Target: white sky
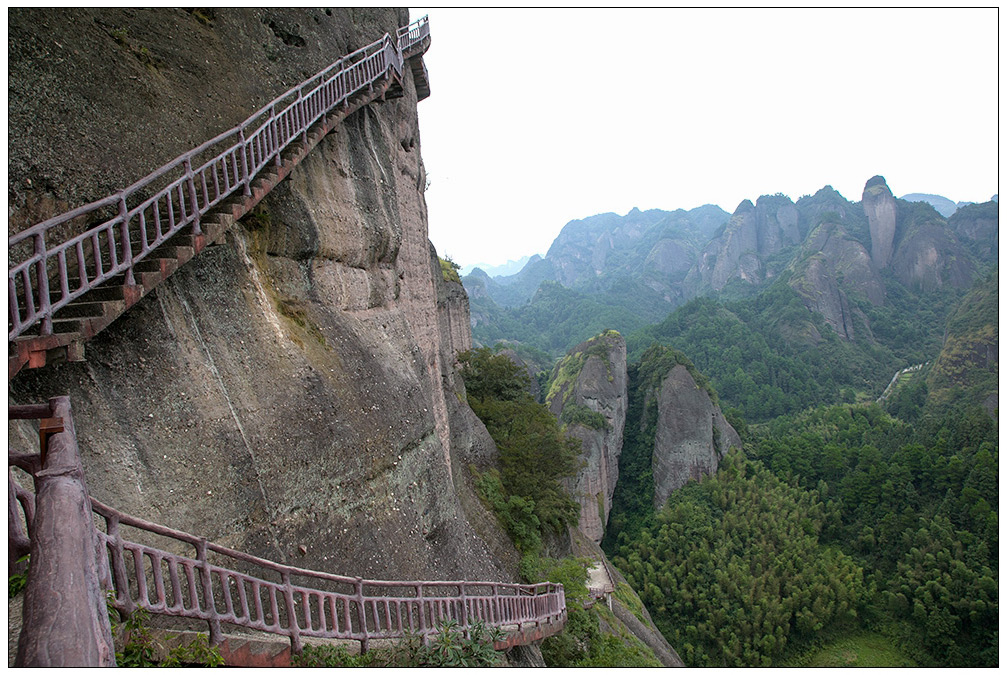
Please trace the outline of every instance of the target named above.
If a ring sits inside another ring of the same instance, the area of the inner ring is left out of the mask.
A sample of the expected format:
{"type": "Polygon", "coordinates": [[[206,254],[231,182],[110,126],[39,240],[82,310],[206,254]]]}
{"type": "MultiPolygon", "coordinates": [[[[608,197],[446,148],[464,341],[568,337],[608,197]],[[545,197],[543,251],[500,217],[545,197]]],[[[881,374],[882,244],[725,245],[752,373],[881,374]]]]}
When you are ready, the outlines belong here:
{"type": "Polygon", "coordinates": [[[830,184],[851,201],[859,201],[867,178],[884,174],[893,193],[929,192],[958,201],[985,201],[998,191],[998,17],[996,9],[778,10],[491,10],[411,9],[412,18],[430,14],[432,45],[425,57],[433,94],[419,104],[422,151],[430,182],[426,195],[431,238],[439,253],[460,264],[497,263],[545,251],[565,223],[609,210],[623,215],[632,208],[688,209],[711,202],[732,213],[740,201],[782,191],[794,200],[830,184]]]}

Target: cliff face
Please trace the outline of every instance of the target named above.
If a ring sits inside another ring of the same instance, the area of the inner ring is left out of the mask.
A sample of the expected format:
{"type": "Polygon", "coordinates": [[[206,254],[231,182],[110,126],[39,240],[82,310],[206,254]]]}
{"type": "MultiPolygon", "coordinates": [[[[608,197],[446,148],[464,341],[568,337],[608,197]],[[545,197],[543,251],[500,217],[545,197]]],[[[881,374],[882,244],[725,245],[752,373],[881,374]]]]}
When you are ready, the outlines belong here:
{"type": "Polygon", "coordinates": [[[895,199],[882,176],[875,176],[866,183],[862,198],[862,202],[865,214],[868,219],[872,246],[871,251],[873,261],[878,269],[886,269],[891,258],[896,226],[896,218],[895,199]]]}
{"type": "Polygon", "coordinates": [[[861,295],[877,306],[884,304],[885,297],[884,286],[879,274],[865,248],[848,234],[840,224],[826,222],[815,229],[805,241],[803,248],[804,258],[793,266],[796,272],[789,283],[802,297],[809,310],[819,313],[841,338],[852,340],[856,337],[855,319],[865,328],[868,324],[867,317],[852,307],[846,292],[851,291],[861,295]]]}
{"type": "Polygon", "coordinates": [[[738,207],[721,235],[711,240],[705,248],[696,267],[689,273],[689,282],[700,289],[722,290],[731,279],[736,278],[750,285],[757,285],[774,275],[776,270],[766,268],[765,258],[783,248],[799,243],[798,212],[791,200],[782,196],[762,196],[754,206],[749,200],[744,200],[738,207]]]}
{"type": "Polygon", "coordinates": [[[699,480],[702,476],[715,472],[721,459],[731,446],[741,446],[740,438],[704,389],[700,388],[685,366],[680,364],[671,368],[656,391],[648,392],[648,396],[656,397],[657,415],[653,462],[655,497],[655,508],[661,508],[672,492],[690,480],[699,480]]]}
{"type": "Polygon", "coordinates": [[[578,529],[594,543],[600,542],[603,536],[618,476],[618,462],[622,446],[627,407],[627,358],[625,341],[617,332],[610,331],[577,346],[556,366],[546,401],[552,413],[567,425],[567,435],[582,440],[583,466],[574,478],[568,480],[566,486],[581,506],[578,529]]]}
{"type": "MultiPolygon", "coordinates": [[[[467,485],[468,462],[485,463],[493,444],[466,405],[454,366],[455,353],[469,347],[467,302],[459,285],[443,281],[427,237],[415,89],[407,76],[403,99],[367,106],[345,119],[251,215],[228,232],[226,243],[203,252],[86,346],[88,360],[20,373],[9,385],[11,402],[36,402],[57,394],[71,395],[90,494],[115,507],[259,555],[317,569],[375,578],[514,578],[517,553],[467,485]]],[[[407,23],[405,13],[393,10],[212,10],[210,16],[178,10],[87,10],[11,11],[11,221],[28,222],[48,210],[102,196],[246,117],[252,110],[331,61],[407,23]],[[118,129],[117,162],[104,162],[102,134],[88,138],[74,154],[59,151],[71,121],[76,129],[118,129]],[[61,92],[72,116],[43,111],[61,92]],[[103,96],[87,88],[101,81],[103,96]],[[154,65],[133,62],[151,54],[154,65]]],[[[33,442],[23,429],[13,426],[8,440],[16,447],[33,442]]]]}

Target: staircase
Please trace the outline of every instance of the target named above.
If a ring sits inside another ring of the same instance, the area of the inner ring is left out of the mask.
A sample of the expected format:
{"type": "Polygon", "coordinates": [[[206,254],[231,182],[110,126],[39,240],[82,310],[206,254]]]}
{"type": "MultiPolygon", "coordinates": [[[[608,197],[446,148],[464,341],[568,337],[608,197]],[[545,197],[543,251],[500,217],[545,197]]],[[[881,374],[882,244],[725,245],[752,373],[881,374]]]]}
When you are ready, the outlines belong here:
{"type": "Polygon", "coordinates": [[[420,100],[430,95],[429,82],[422,57],[430,43],[429,24],[426,17],[398,30],[395,41],[387,34],[370,45],[345,56],[260,109],[241,124],[181,156],[118,193],[50,219],[9,237],[9,381],[22,369],[84,359],[84,344],[211,243],[221,243],[227,229],[256,205],[344,118],[370,102],[401,96],[403,68],[408,64],[420,100]]]}

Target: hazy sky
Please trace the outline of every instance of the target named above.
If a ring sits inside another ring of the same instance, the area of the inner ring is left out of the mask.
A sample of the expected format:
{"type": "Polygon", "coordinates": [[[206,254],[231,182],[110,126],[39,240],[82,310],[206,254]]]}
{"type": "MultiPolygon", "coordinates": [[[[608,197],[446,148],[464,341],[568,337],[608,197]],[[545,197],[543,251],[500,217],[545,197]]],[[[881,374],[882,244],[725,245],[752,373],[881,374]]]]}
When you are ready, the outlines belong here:
{"type": "Polygon", "coordinates": [[[732,213],[741,200],[781,192],[795,200],[830,184],[851,201],[859,201],[866,179],[881,173],[896,195],[927,191],[958,201],[985,201],[998,191],[998,18],[996,9],[836,10],[518,10],[412,9],[411,17],[430,15],[432,44],[425,57],[433,94],[419,104],[422,151],[430,182],[426,195],[431,238],[439,253],[461,264],[500,263],[545,250],[567,221],[609,211],[624,214],[632,208],[688,209],[712,202],[732,213]]]}

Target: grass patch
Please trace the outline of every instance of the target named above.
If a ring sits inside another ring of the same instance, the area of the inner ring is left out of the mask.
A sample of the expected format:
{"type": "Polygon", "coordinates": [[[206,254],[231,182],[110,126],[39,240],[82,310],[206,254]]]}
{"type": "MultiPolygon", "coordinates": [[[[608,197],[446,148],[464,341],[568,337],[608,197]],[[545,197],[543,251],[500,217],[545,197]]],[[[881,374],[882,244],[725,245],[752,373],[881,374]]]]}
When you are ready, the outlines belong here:
{"type": "Polygon", "coordinates": [[[787,667],[917,667],[917,663],[906,655],[885,635],[864,632],[841,637],[819,648],[796,657],[782,664],[787,667]]]}

